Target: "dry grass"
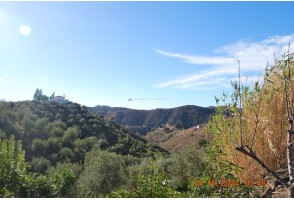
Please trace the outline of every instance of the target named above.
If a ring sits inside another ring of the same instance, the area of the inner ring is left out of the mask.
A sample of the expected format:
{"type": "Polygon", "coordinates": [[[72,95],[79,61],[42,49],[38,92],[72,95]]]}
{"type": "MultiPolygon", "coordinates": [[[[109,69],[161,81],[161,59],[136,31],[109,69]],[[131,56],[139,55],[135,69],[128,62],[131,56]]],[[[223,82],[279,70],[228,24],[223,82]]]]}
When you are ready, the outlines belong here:
{"type": "MultiPolygon", "coordinates": [[[[287,157],[286,153],[287,149],[287,132],[289,128],[289,124],[286,109],[284,88],[282,79],[273,73],[271,77],[273,84],[265,80],[259,91],[254,91],[251,97],[243,95],[243,145],[247,145],[253,149],[253,150],[260,159],[273,170],[283,167],[287,164],[287,157]]],[[[266,172],[263,168],[259,166],[257,162],[245,155],[235,150],[235,146],[240,146],[240,126],[239,117],[237,114],[231,117],[219,116],[212,121],[212,126],[216,127],[214,131],[214,140],[216,144],[224,147],[224,151],[227,155],[225,159],[229,159],[243,168],[244,168],[243,172],[237,175],[242,179],[260,180],[266,172]]],[[[293,63],[289,65],[290,68],[289,72],[294,73],[294,67],[293,63]]],[[[290,92],[289,95],[289,99],[294,99],[294,93],[290,92]]],[[[294,91],[294,85],[287,89],[290,91],[294,91]]]]}
{"type": "Polygon", "coordinates": [[[150,142],[157,145],[166,150],[171,152],[174,151],[181,151],[190,146],[194,147],[198,144],[200,140],[208,138],[207,137],[205,131],[207,127],[207,125],[200,126],[199,130],[196,126],[182,130],[169,125],[167,125],[163,128],[159,128],[152,132],[146,135],[145,138],[150,142]],[[165,130],[165,128],[167,128],[172,131],[170,132],[165,130]]]}

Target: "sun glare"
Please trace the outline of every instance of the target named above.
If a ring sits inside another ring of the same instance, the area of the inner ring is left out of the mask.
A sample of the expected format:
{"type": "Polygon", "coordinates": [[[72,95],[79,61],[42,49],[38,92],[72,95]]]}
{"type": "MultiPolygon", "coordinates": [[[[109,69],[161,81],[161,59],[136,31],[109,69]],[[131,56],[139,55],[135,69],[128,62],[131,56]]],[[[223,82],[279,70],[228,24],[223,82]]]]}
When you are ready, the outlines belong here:
{"type": "Polygon", "coordinates": [[[21,25],[20,27],[19,25],[19,31],[22,35],[26,36],[30,36],[29,35],[31,31],[31,28],[29,26],[25,25],[21,25]]]}

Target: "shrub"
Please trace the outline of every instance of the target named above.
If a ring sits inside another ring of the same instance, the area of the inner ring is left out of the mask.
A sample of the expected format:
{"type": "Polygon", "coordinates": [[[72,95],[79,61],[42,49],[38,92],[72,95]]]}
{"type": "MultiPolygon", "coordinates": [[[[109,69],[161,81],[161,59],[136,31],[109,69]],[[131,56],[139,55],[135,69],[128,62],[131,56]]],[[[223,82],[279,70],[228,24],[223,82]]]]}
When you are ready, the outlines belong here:
{"type": "Polygon", "coordinates": [[[75,156],[74,152],[69,148],[67,147],[62,148],[59,152],[59,156],[62,161],[69,160],[73,160],[75,156]]]}
{"type": "Polygon", "coordinates": [[[51,163],[51,162],[43,157],[39,157],[41,158],[33,158],[31,164],[32,162],[33,168],[34,170],[39,173],[43,173],[50,167],[51,163]]]}
{"type": "Polygon", "coordinates": [[[95,149],[90,152],[86,154],[84,165],[84,171],[81,173],[78,188],[80,197],[100,197],[105,195],[114,189],[122,185],[125,181],[125,175],[123,163],[120,157],[114,153],[110,153],[106,151],[102,151],[97,149],[95,149]]]}
{"type": "Polygon", "coordinates": [[[165,172],[163,168],[158,165],[153,163],[148,163],[150,164],[141,171],[139,173],[135,178],[135,187],[131,189],[128,189],[120,188],[112,192],[109,196],[110,197],[121,198],[166,198],[185,197],[186,195],[179,192],[175,191],[171,185],[165,172]]]}
{"type": "Polygon", "coordinates": [[[25,162],[25,153],[22,149],[21,141],[15,142],[13,135],[10,140],[6,140],[0,141],[0,198],[9,198],[13,197],[22,198],[29,198],[52,197],[62,197],[66,194],[73,183],[75,179],[74,174],[68,170],[64,170],[61,175],[56,174],[51,178],[46,177],[48,176],[33,174],[27,172],[27,165],[25,162]]]}
{"type": "Polygon", "coordinates": [[[72,127],[68,128],[65,132],[63,137],[62,138],[63,145],[68,147],[72,147],[73,145],[74,140],[76,140],[81,134],[80,130],[78,128],[74,127],[75,128],[72,127]]]}
{"type": "Polygon", "coordinates": [[[193,179],[201,174],[204,169],[205,165],[205,162],[201,160],[198,156],[198,152],[197,152],[193,149],[191,150],[186,150],[180,153],[176,153],[174,154],[169,158],[162,160],[162,164],[164,168],[168,173],[171,183],[171,185],[180,191],[186,192],[188,189],[190,183],[193,179]]]}
{"type": "Polygon", "coordinates": [[[49,137],[47,141],[48,145],[48,147],[51,153],[56,152],[58,152],[60,150],[61,146],[61,138],[53,137],[49,137]]]}
{"type": "Polygon", "coordinates": [[[38,139],[40,138],[35,138],[32,142],[32,151],[36,153],[38,155],[43,155],[48,149],[48,142],[46,140],[38,139]]]}

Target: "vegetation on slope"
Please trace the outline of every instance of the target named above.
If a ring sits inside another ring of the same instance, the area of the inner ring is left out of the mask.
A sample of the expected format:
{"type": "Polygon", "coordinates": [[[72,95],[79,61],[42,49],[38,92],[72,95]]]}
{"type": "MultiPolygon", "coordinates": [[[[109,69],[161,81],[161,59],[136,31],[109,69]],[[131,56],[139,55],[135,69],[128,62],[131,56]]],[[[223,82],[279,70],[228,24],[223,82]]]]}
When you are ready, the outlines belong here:
{"type": "Polygon", "coordinates": [[[184,129],[178,126],[171,124],[167,124],[159,128],[158,128],[150,132],[145,136],[143,137],[145,138],[150,142],[170,152],[183,150],[186,148],[193,147],[198,145],[201,147],[205,147],[212,138],[207,135],[206,132],[207,124],[200,125],[191,127],[192,128],[184,129]]]}
{"type": "Polygon", "coordinates": [[[1,111],[0,112],[0,137],[4,139],[10,137],[10,135],[15,135],[15,138],[23,141],[23,146],[26,153],[26,160],[31,161],[37,165],[33,165],[42,171],[46,170],[45,166],[38,168],[38,163],[49,165],[51,164],[55,165],[59,161],[64,161],[69,160],[73,162],[83,162],[86,152],[90,151],[93,146],[99,146],[103,149],[109,149],[110,151],[125,155],[128,154],[140,157],[149,156],[153,156],[155,152],[163,151],[164,150],[151,148],[146,141],[121,128],[113,122],[106,120],[101,116],[89,113],[86,108],[75,103],[68,103],[63,105],[56,102],[46,101],[29,101],[25,102],[0,102],[1,111]]]}

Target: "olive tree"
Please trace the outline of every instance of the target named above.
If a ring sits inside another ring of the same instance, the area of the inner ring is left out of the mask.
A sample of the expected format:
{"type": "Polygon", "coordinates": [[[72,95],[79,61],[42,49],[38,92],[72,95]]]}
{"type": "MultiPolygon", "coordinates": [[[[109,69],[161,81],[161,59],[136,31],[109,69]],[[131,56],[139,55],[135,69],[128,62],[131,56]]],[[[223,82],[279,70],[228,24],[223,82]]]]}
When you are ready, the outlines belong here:
{"type": "Polygon", "coordinates": [[[99,197],[103,196],[107,194],[114,189],[122,185],[125,181],[125,175],[123,163],[119,155],[105,151],[102,151],[98,149],[94,149],[87,153],[84,164],[84,171],[81,173],[78,188],[78,190],[80,197],[99,197]]]}

